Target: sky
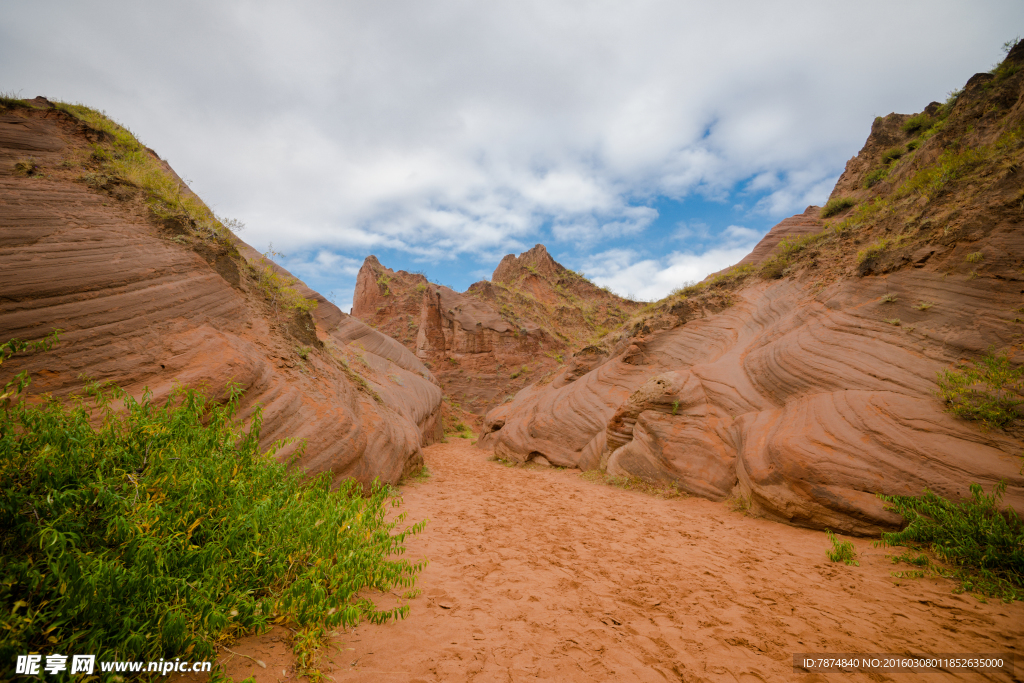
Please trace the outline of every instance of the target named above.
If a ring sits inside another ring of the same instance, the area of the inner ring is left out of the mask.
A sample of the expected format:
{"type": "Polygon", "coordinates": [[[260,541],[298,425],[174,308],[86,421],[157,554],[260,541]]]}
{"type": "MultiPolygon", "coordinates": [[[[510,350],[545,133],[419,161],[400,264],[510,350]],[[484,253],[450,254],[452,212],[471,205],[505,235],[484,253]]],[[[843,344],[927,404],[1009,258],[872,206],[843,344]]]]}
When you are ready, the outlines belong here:
{"type": "Polygon", "coordinates": [[[5,2],[0,10],[0,92],[81,103],[106,112],[166,159],[219,216],[243,222],[240,237],[262,252],[272,248],[289,270],[348,311],[360,263],[371,253],[391,268],[424,273],[430,280],[461,290],[490,275],[502,256],[543,243],[558,261],[624,296],[653,300],[740,260],[777,221],[826,201],[847,160],[861,149],[875,115],[918,112],[1002,59],[1001,45],[1024,31],[1024,3],[1014,0],[859,2],[595,0],[280,2],[5,2]]]}

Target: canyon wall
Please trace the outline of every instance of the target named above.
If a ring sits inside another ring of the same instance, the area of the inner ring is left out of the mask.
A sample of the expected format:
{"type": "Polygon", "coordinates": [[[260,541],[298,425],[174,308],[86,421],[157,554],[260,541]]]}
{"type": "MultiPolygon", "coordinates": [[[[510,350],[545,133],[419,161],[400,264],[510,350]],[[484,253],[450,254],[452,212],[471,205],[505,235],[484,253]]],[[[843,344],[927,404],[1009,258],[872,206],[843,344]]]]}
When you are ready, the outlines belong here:
{"type": "Polygon", "coordinates": [[[977,481],[989,492],[1000,480],[1007,483],[1005,503],[1024,511],[1022,430],[966,421],[948,412],[937,383],[940,373],[999,351],[1019,366],[1024,325],[1024,180],[1024,53],[1019,45],[1008,57],[1009,68],[973,77],[959,97],[942,106],[934,102],[918,117],[894,114],[877,119],[865,147],[847,166],[832,195],[826,212],[815,207],[776,226],[743,262],[658,303],[637,324],[580,353],[549,382],[529,386],[486,416],[481,446],[519,463],[532,460],[673,484],[690,493],[717,500],[732,497],[758,514],[790,523],[857,534],[873,534],[901,523],[875,494],[920,495],[925,488],[952,499],[970,497],[969,485],[977,481]]]}
{"type": "Polygon", "coordinates": [[[24,370],[31,376],[30,392],[67,396],[88,381],[115,382],[136,396],[148,389],[160,401],[178,384],[201,387],[222,398],[230,381],[244,389],[241,418],[249,418],[258,405],[263,410],[263,447],[288,436],[297,440],[278,454],[284,459],[306,442],[297,465],[313,473],[326,472],[335,480],[353,476],[366,485],[378,478],[391,483],[422,464],[421,446],[440,437],[439,411],[441,392],[430,372],[404,347],[343,312],[232,235],[211,238],[179,222],[156,219],[141,188],[101,175],[95,150],[109,143],[107,137],[39,98],[22,107],[0,109],[0,338],[38,339],[61,328],[61,342],[51,352],[15,357],[4,364],[2,382],[24,370]],[[305,299],[319,302],[312,314],[278,300],[266,277],[270,271],[305,299]]]}

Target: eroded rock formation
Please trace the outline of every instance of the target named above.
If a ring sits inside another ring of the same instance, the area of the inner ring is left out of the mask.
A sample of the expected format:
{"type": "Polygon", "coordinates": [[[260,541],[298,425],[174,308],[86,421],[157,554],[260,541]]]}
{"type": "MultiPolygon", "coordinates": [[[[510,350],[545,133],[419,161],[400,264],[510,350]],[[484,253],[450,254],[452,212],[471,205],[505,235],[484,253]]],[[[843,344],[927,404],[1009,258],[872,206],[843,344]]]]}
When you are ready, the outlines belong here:
{"type": "Polygon", "coordinates": [[[580,345],[599,330],[621,326],[640,306],[595,286],[585,278],[555,262],[541,244],[518,256],[508,255],[498,264],[491,281],[476,282],[464,294],[428,281],[424,275],[388,269],[374,256],[367,257],[358,275],[353,304],[353,315],[406,345],[431,368],[451,398],[479,415],[530,383],[550,375],[562,365],[569,349],[580,345]]]}
{"type": "MultiPolygon", "coordinates": [[[[937,373],[964,359],[974,359],[993,349],[1015,349],[1024,331],[1020,310],[1024,296],[1024,182],[1024,70],[999,74],[975,76],[957,101],[928,107],[923,117],[893,115],[877,120],[864,150],[849,163],[832,196],[850,198],[854,206],[823,222],[816,207],[777,225],[741,264],[661,303],[647,317],[600,346],[584,349],[546,385],[532,385],[486,416],[481,445],[520,462],[541,457],[551,463],[674,483],[690,493],[714,499],[741,497],[759,514],[785,522],[869,535],[900,522],[885,509],[875,493],[920,495],[924,487],[952,499],[967,497],[974,481],[989,489],[1002,479],[1008,483],[1005,502],[1024,511],[1021,435],[954,418],[937,395],[937,373]]],[[[1007,59],[1024,66],[1024,52],[1020,45],[1007,59]]]]}
{"type": "MultiPolygon", "coordinates": [[[[40,339],[60,327],[62,342],[49,353],[14,358],[4,364],[4,381],[22,369],[31,373],[31,392],[63,395],[81,388],[85,379],[115,382],[137,396],[147,388],[159,399],[169,394],[175,384],[204,385],[221,396],[228,381],[244,388],[243,418],[263,406],[263,445],[288,436],[307,443],[298,465],[312,472],[328,472],[336,479],[353,476],[367,485],[376,477],[392,483],[423,462],[420,446],[438,438],[441,391],[429,371],[406,348],[348,315],[298,282],[291,289],[319,303],[311,316],[267,297],[261,283],[268,267],[285,283],[291,276],[236,238],[209,239],[171,221],[156,221],[140,188],[98,175],[89,143],[105,144],[105,136],[37,98],[33,107],[0,110],[0,338],[40,339]]],[[[281,450],[284,458],[296,447],[281,450]]]]}

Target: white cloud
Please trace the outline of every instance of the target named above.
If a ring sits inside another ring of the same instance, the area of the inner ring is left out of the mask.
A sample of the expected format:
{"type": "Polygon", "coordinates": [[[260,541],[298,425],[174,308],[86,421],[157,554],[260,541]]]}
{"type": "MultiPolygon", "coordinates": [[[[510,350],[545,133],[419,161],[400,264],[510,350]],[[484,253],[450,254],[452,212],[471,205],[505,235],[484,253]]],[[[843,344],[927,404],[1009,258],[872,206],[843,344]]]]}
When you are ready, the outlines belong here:
{"type": "MultiPolygon", "coordinates": [[[[875,114],[918,111],[997,59],[1009,27],[1024,24],[1024,5],[1015,0],[827,3],[738,1],[700,4],[655,0],[595,4],[530,0],[512,2],[262,3],[193,1],[174,3],[11,3],[0,23],[0,79],[8,90],[90,103],[126,123],[173,165],[217,211],[247,222],[246,240],[291,251],[395,249],[424,260],[444,261],[467,253],[483,260],[545,239],[549,225],[554,238],[597,250],[601,241],[639,234],[650,225],[649,201],[659,196],[728,199],[738,182],[746,193],[770,191],[754,209],[778,219],[824,200],[843,164],[861,146],[875,114]]],[[[658,267],[686,269],[664,257],[658,267]]]]}
{"type": "Polygon", "coordinates": [[[692,282],[703,280],[706,276],[735,264],[750,252],[762,235],[758,232],[741,226],[730,226],[722,233],[722,246],[710,249],[698,254],[674,251],[663,257],[644,258],[633,249],[612,249],[590,256],[583,261],[582,269],[596,284],[609,287],[613,291],[623,296],[632,296],[641,300],[656,300],[662,298],[675,289],[692,282]]]}

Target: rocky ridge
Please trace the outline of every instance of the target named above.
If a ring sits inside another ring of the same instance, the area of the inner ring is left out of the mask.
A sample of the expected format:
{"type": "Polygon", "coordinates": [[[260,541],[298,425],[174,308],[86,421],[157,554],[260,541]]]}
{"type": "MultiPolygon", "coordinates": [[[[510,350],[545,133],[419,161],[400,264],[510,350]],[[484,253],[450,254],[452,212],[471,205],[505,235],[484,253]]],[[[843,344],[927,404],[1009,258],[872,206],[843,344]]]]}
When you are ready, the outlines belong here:
{"type": "Polygon", "coordinates": [[[491,280],[474,283],[463,293],[429,281],[424,275],[386,269],[375,256],[368,256],[358,274],[352,314],[372,327],[402,342],[429,366],[455,404],[478,416],[525,386],[548,376],[564,365],[571,349],[586,345],[587,341],[625,323],[642,305],[617,296],[557,263],[540,244],[518,256],[506,255],[495,270],[491,280]]]}
{"type": "MultiPolygon", "coordinates": [[[[204,387],[221,397],[230,381],[245,390],[241,416],[246,419],[262,406],[264,447],[285,436],[297,439],[278,453],[285,459],[305,440],[297,465],[311,472],[327,472],[335,480],[354,476],[366,486],[376,478],[393,483],[422,464],[421,446],[439,438],[441,392],[429,370],[403,346],[343,312],[226,230],[201,224],[185,213],[156,212],[153,198],[143,187],[109,171],[109,160],[124,152],[115,137],[41,98],[25,102],[6,100],[0,110],[0,338],[40,339],[60,327],[61,343],[48,353],[13,358],[4,365],[4,377],[26,370],[32,378],[31,393],[63,396],[80,389],[87,380],[117,383],[136,397],[148,389],[160,401],[179,383],[204,387]]],[[[160,182],[176,183],[181,196],[198,200],[153,150],[144,149],[146,168],[162,168],[160,182]]]]}
{"type": "Polygon", "coordinates": [[[1007,483],[1005,502],[1024,511],[1024,478],[1020,470],[1021,434],[964,421],[946,412],[937,391],[936,374],[960,362],[1005,349],[1019,365],[1024,291],[1024,180],[1024,45],[1018,45],[994,73],[974,75],[961,93],[914,116],[893,114],[877,119],[862,151],[850,161],[823,211],[815,207],[776,226],[743,262],[641,310],[628,326],[576,355],[586,362],[578,369],[563,367],[549,383],[529,386],[487,415],[480,445],[509,460],[546,462],[671,483],[693,494],[717,500],[731,497],[757,514],[792,524],[870,535],[901,523],[874,494],[920,495],[924,487],[951,499],[966,497],[972,481],[991,489],[999,480],[1007,483]]]}

